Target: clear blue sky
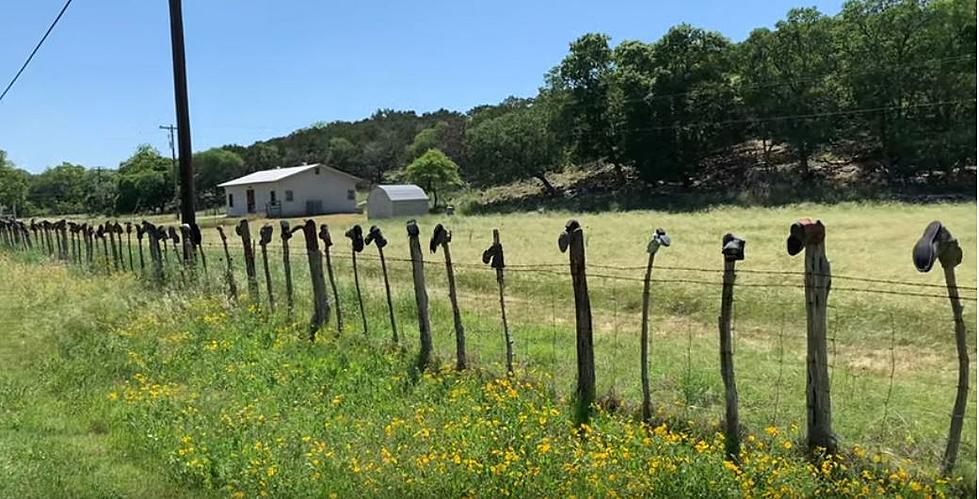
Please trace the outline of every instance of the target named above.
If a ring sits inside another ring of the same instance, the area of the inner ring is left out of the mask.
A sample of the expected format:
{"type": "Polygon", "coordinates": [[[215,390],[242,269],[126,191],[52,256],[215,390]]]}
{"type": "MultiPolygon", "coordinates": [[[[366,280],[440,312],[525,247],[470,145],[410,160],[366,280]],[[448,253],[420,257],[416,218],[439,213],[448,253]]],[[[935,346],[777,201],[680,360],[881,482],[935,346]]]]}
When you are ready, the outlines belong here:
{"type": "MultiPolygon", "coordinates": [[[[792,7],[813,5],[799,0],[577,1],[391,1],[360,0],[355,2],[227,0],[186,0],[184,12],[193,150],[231,143],[248,144],[321,121],[360,119],[380,108],[431,110],[443,108],[463,111],[480,104],[497,102],[508,95],[531,96],[542,83],[544,73],[566,55],[569,42],[587,32],[605,32],[617,43],[625,39],[656,40],[672,25],[684,22],[720,32],[738,42],[756,27],[771,26],[792,7]]],[[[18,166],[36,172],[65,161],[113,168],[143,142],[169,153],[165,132],[156,127],[174,121],[167,0],[75,0],[23,76],[0,105],[0,146],[18,166]]],[[[0,82],[4,87],[62,6],[62,0],[6,2],[0,34],[0,82]]],[[[843,0],[819,0],[815,5],[826,14],[837,14],[843,0]]]]}

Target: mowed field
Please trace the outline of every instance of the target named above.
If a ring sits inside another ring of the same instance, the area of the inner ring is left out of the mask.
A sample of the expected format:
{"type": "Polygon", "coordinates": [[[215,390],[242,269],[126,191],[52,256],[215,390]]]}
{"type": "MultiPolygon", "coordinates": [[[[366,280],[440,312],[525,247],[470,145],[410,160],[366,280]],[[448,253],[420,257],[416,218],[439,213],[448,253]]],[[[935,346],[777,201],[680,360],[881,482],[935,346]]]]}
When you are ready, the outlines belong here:
{"type": "MultiPolygon", "coordinates": [[[[805,425],[805,319],[800,256],[788,257],[784,247],[789,225],[800,216],[819,218],[827,227],[826,250],[835,277],[828,304],[834,427],[849,455],[925,473],[936,468],[944,444],[957,383],[952,317],[940,268],[921,275],[911,265],[911,248],[929,221],[942,220],[959,240],[966,255],[957,273],[963,296],[976,297],[976,204],[885,204],[798,205],[774,209],[722,207],[698,212],[541,213],[488,216],[420,216],[437,355],[445,369],[453,364],[455,344],[441,253],[428,254],[428,237],[437,222],[453,231],[452,249],[471,362],[485,376],[501,375],[504,350],[495,273],[479,260],[498,227],[506,256],[505,295],[519,377],[534,386],[536,410],[552,406],[563,415],[575,378],[574,310],[566,255],[559,252],[556,239],[570,217],[580,221],[585,232],[595,336],[597,377],[605,424],[632,419],[639,401],[639,329],[646,242],[655,227],[665,228],[674,244],[659,251],[653,276],[650,362],[657,419],[689,435],[712,435],[724,412],[717,341],[722,235],[730,231],[748,240],[735,294],[735,366],[745,432],[778,447],[778,454],[797,460],[805,425]]],[[[313,470],[309,442],[319,442],[347,460],[331,471],[344,476],[335,490],[357,490],[357,469],[422,459],[410,442],[392,442],[390,425],[408,424],[412,439],[424,428],[427,403],[458,409],[454,392],[399,393],[397,378],[398,358],[417,350],[418,337],[404,219],[378,222],[390,244],[385,248],[401,348],[388,348],[391,330],[376,249],[370,246],[357,258],[369,324],[365,340],[354,288],[350,244],[342,233],[354,223],[373,224],[360,215],[316,217],[330,226],[335,245],[331,248],[346,339],[335,340],[335,313],[310,357],[299,338],[310,309],[309,278],[301,232],[295,234],[290,251],[296,303],[293,318],[287,317],[279,221],[252,220],[253,238],[263,222],[276,228],[268,256],[276,308],[270,311],[259,250],[259,297],[240,310],[215,297],[223,296],[223,252],[214,225],[226,225],[239,292],[247,291],[239,242],[228,218],[202,218],[209,275],[189,293],[176,293],[182,279],[173,259],[168,269],[169,291],[143,291],[145,284],[124,273],[89,285],[90,275],[65,274],[58,277],[88,294],[76,311],[58,316],[27,316],[26,311],[54,295],[38,291],[35,302],[20,301],[21,316],[4,341],[4,357],[16,358],[36,331],[60,327],[75,331],[38,356],[67,356],[68,373],[50,384],[61,390],[77,387],[64,376],[80,378],[76,402],[83,406],[97,393],[99,401],[87,416],[128,451],[152,464],[162,457],[171,465],[164,483],[254,493],[289,493],[327,470],[313,470]],[[304,404],[316,402],[341,412],[352,399],[364,405],[366,423],[315,420],[304,404]],[[137,435],[122,438],[103,421],[128,421],[137,435]],[[359,438],[346,437],[330,424],[358,428],[359,438]],[[342,347],[353,351],[341,361],[325,352],[342,347]],[[105,355],[103,367],[75,361],[90,361],[105,355]],[[282,475],[302,471],[303,481],[282,475]],[[112,339],[92,340],[102,330],[112,339]],[[392,400],[379,400],[378,389],[392,400]]],[[[975,389],[971,391],[957,473],[975,477],[975,389]]],[[[522,443],[511,441],[479,451],[508,463],[507,445],[529,466],[522,443]]],[[[975,359],[976,301],[964,301],[971,357],[975,359]]],[[[418,490],[405,477],[375,481],[381,492],[418,490]]],[[[517,439],[521,425],[504,419],[533,417],[504,411],[489,419],[511,427],[504,436],[517,439]]],[[[457,483],[448,479],[430,491],[466,493],[464,472],[457,483]]],[[[476,380],[443,378],[438,383],[487,390],[476,380]]],[[[63,281],[43,282],[34,277],[17,288],[67,286],[63,281]]],[[[584,477],[567,491],[598,492],[584,477]]],[[[505,481],[493,483],[510,491],[542,491],[505,481]]],[[[801,479],[789,481],[793,489],[816,493],[801,479]]],[[[735,490],[745,490],[745,475],[735,474],[735,490]]],[[[459,445],[443,427],[444,445],[459,445]]],[[[15,405],[19,397],[8,392],[1,401],[15,405]]],[[[538,433],[527,452],[540,451],[538,433]]],[[[556,482],[542,490],[562,491],[556,482]]],[[[22,365],[22,376],[37,366],[22,365]]],[[[750,487],[762,487],[760,474],[750,487]]]]}

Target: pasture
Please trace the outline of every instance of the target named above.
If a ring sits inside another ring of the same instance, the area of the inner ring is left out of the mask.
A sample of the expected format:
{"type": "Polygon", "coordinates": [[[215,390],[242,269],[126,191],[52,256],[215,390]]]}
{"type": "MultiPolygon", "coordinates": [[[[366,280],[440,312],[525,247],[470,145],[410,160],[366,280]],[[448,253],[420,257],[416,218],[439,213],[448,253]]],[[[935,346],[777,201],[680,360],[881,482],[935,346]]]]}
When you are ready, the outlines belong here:
{"type": "MultiPolygon", "coordinates": [[[[393,347],[379,262],[371,245],[358,258],[369,328],[363,338],[352,277],[350,246],[343,233],[352,223],[372,224],[359,216],[321,217],[331,228],[344,331],[337,340],[335,315],[312,347],[299,339],[310,308],[309,275],[300,233],[290,251],[297,306],[293,318],[286,317],[280,245],[276,234],[268,251],[277,309],[270,312],[259,255],[259,299],[233,308],[221,299],[223,255],[214,225],[227,224],[239,291],[246,288],[233,221],[215,218],[204,221],[209,277],[189,291],[180,285],[175,263],[168,270],[170,290],[150,292],[126,273],[97,278],[59,270],[50,273],[6,256],[1,265],[22,277],[6,304],[17,319],[0,350],[24,377],[37,366],[17,360],[26,344],[42,358],[62,359],[47,384],[76,405],[83,418],[148,463],[167,461],[167,479],[180,486],[226,489],[230,493],[292,493],[329,475],[335,487],[316,490],[468,494],[472,477],[490,478],[495,491],[597,493],[618,489],[613,478],[603,485],[590,482],[589,473],[611,473],[627,480],[639,473],[620,453],[615,464],[580,458],[567,438],[566,403],[575,379],[574,311],[566,256],[558,251],[556,237],[572,214],[547,213],[419,218],[425,242],[437,222],[453,231],[452,249],[473,374],[438,374],[406,388],[405,352],[416,352],[418,341],[404,221],[382,221],[401,347],[393,347]],[[479,260],[499,227],[507,265],[505,294],[520,386],[498,385],[504,354],[495,274],[479,260]],[[541,447],[561,447],[568,462],[542,460],[541,447]],[[119,421],[131,426],[132,435],[118,433],[119,421]],[[486,428],[459,428],[453,418],[486,428]],[[435,457],[421,452],[427,438],[435,457]],[[58,348],[37,346],[38,337],[58,348]]],[[[711,446],[724,407],[717,346],[722,234],[730,231],[748,240],[735,291],[735,364],[744,427],[765,455],[787,456],[785,486],[813,494],[826,483],[813,481],[797,450],[805,423],[805,319],[800,256],[788,257],[784,248],[789,224],[803,215],[821,219],[827,226],[826,250],[833,267],[829,320],[834,429],[855,462],[891,466],[928,476],[943,450],[956,383],[952,321],[940,270],[920,275],[911,264],[910,249],[928,221],[943,220],[967,252],[958,272],[959,286],[976,288],[976,204],[880,204],[797,205],[774,209],[725,207],[699,212],[631,212],[575,215],[585,232],[595,336],[597,378],[603,409],[596,424],[606,447],[581,450],[586,455],[607,452],[614,442],[629,454],[643,453],[630,423],[639,401],[639,329],[646,242],[654,228],[666,228],[674,243],[658,253],[653,274],[650,358],[654,402],[663,439],[689,443],[690,450],[658,449],[674,467],[684,460],[697,477],[673,485],[652,481],[646,490],[689,495],[712,483],[723,493],[782,486],[763,466],[754,475],[727,472],[711,446]]],[[[425,257],[436,352],[445,370],[451,367],[455,345],[441,253],[425,257]]],[[[975,477],[975,393],[972,389],[957,473],[975,477]]],[[[854,493],[866,484],[859,476],[830,470],[843,481],[836,493],[854,493]]],[[[976,302],[965,301],[971,356],[975,358],[976,302]]],[[[0,401],[16,405],[21,397],[8,389],[0,401]]],[[[901,486],[884,492],[916,491],[908,478],[901,486]]]]}

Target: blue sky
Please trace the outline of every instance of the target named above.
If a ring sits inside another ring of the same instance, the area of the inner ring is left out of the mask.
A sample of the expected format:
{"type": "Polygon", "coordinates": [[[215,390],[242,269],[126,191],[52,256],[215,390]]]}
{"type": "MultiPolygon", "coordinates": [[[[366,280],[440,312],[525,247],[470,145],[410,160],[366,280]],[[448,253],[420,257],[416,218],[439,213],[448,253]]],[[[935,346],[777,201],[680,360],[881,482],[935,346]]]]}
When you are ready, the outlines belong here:
{"type": "MultiPolygon", "coordinates": [[[[580,1],[358,1],[354,2],[225,0],[185,0],[184,15],[194,151],[229,143],[249,144],[320,121],[353,120],[365,117],[378,108],[434,110],[442,107],[462,111],[512,95],[531,96],[542,83],[544,73],[566,55],[569,42],[587,32],[607,32],[616,44],[625,39],[656,40],[671,26],[683,22],[718,31],[738,42],[755,27],[771,26],[792,7],[814,5],[796,0],[580,1]]],[[[168,154],[166,133],[157,126],[174,122],[167,0],[75,0],[25,73],[0,105],[0,146],[18,166],[34,172],[68,161],[90,166],[115,167],[141,143],[149,143],[168,154]]],[[[9,1],[2,9],[4,27],[0,32],[0,84],[5,86],[61,7],[62,0],[9,1]]],[[[838,13],[842,0],[815,2],[825,14],[838,13]]]]}

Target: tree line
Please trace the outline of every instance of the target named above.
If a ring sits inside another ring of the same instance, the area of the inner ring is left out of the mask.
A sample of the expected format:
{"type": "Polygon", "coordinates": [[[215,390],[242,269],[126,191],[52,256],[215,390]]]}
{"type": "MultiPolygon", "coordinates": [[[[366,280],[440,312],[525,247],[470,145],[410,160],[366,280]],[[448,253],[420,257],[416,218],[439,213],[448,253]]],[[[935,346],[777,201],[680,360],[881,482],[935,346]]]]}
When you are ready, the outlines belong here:
{"type": "MultiPolygon", "coordinates": [[[[776,146],[791,153],[801,178],[812,176],[811,159],[841,146],[858,149],[863,157],[879,162],[889,178],[901,179],[933,172],[951,172],[976,162],[976,4],[968,0],[849,0],[838,15],[828,16],[813,8],[793,9],[772,28],[758,28],[737,44],[718,33],[684,24],[674,27],[654,43],[629,39],[613,46],[607,34],[589,33],[572,42],[567,55],[546,74],[538,94],[528,98],[510,97],[497,104],[478,106],[466,112],[443,110],[420,114],[413,111],[379,110],[362,121],[321,123],[247,146],[227,145],[194,154],[194,163],[201,206],[221,205],[222,195],[216,184],[253,171],[315,162],[327,164],[374,182],[412,180],[438,193],[469,183],[480,186],[537,178],[545,190],[554,191],[546,175],[570,165],[610,164],[634,169],[644,181],[690,182],[701,174],[707,158],[749,141],[760,143],[765,161],[776,146]]],[[[0,161],[0,204],[44,212],[162,211],[175,198],[171,161],[146,145],[113,170],[89,169],[67,163],[32,176],[0,161]]]]}

